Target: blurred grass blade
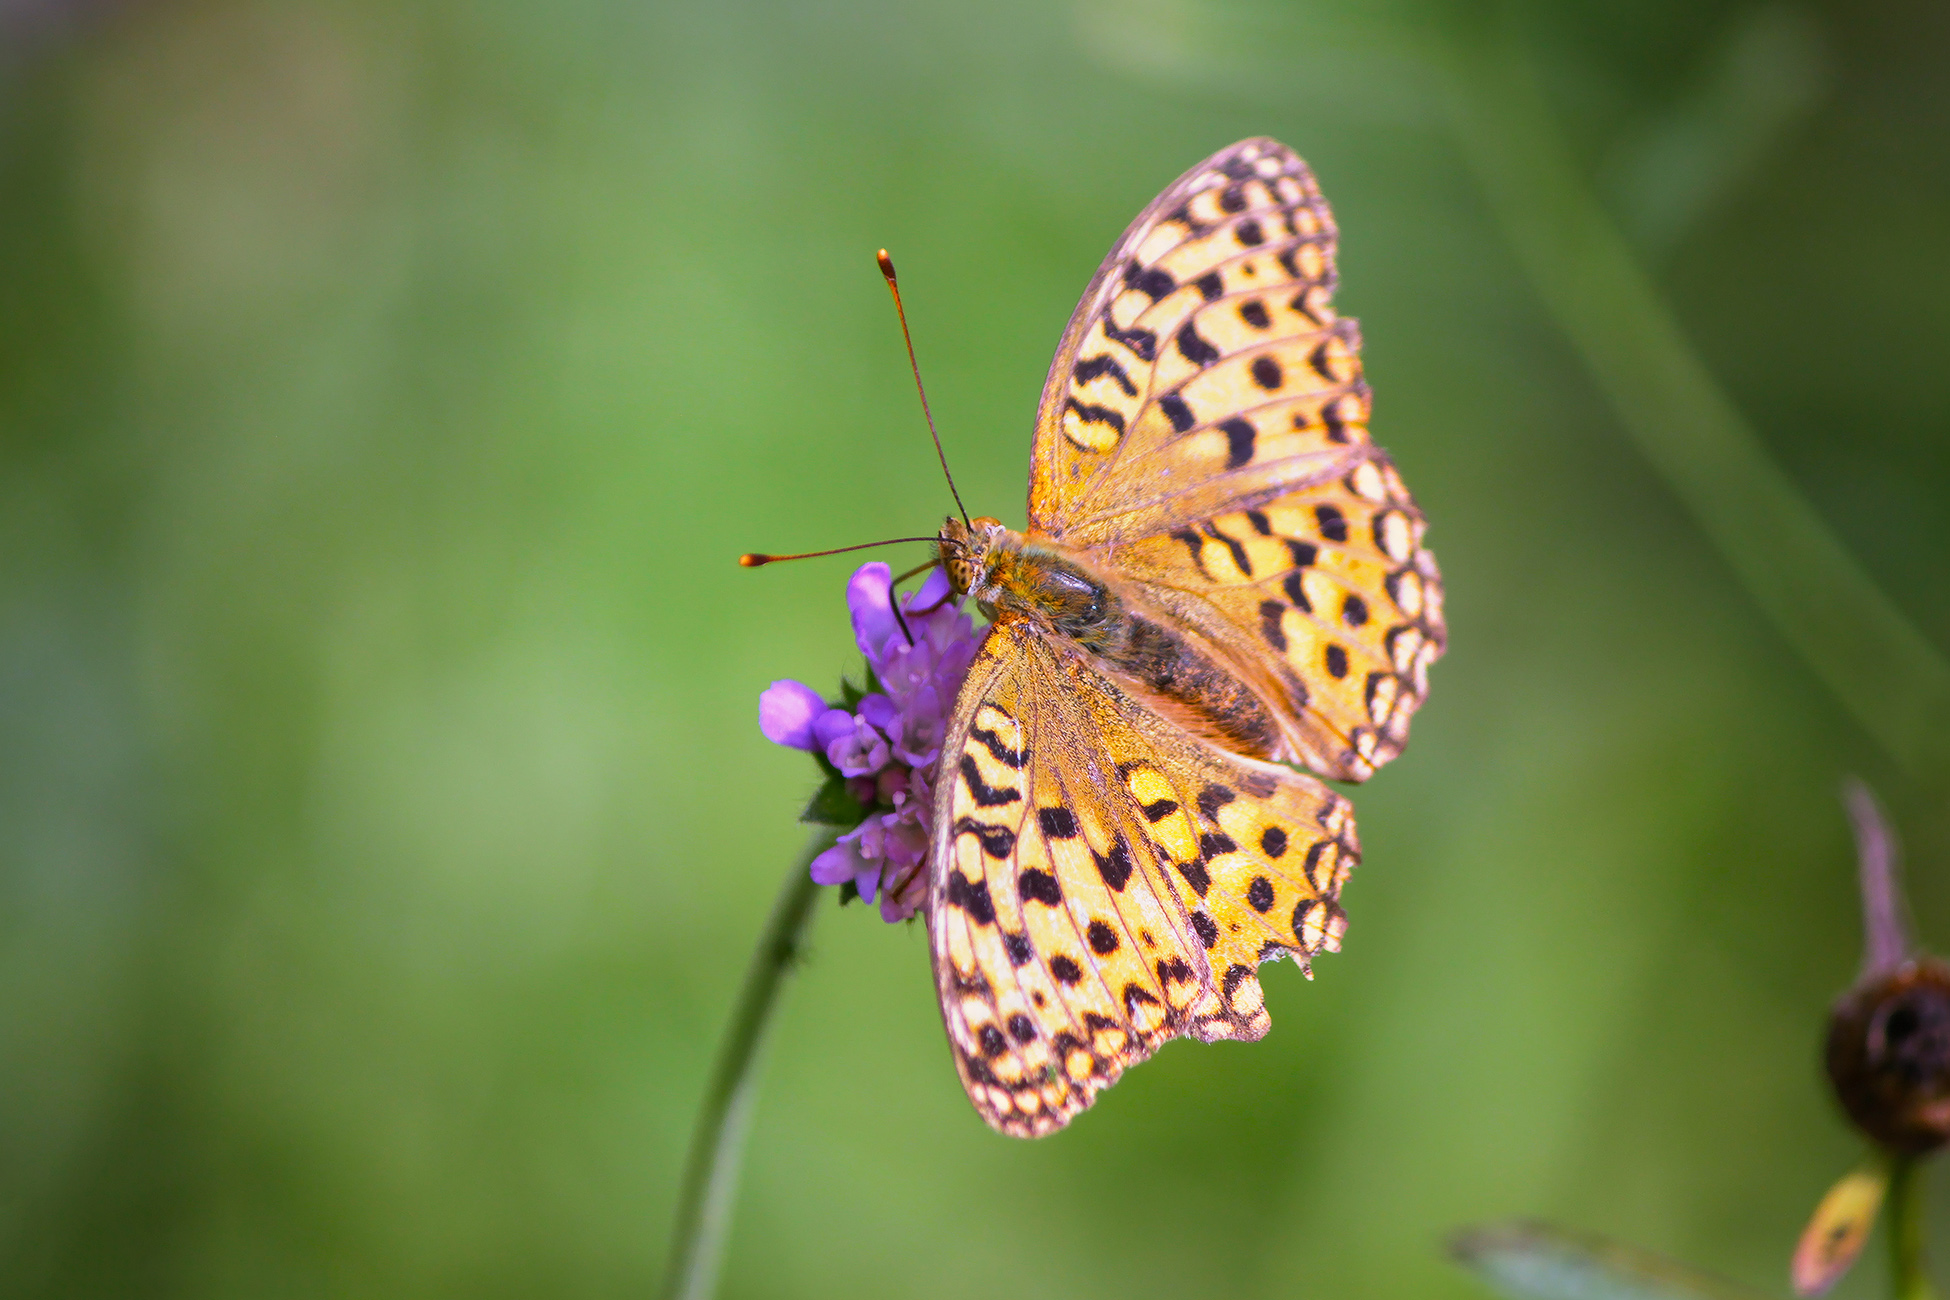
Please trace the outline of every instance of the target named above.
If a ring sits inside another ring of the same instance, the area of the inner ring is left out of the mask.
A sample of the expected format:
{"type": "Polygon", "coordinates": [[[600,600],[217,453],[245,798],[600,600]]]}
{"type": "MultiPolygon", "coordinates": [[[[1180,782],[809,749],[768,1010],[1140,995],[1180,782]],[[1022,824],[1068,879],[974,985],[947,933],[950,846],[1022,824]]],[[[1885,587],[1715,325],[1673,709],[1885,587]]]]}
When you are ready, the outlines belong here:
{"type": "Polygon", "coordinates": [[[1581,176],[1529,60],[1513,35],[1493,29],[1460,38],[1447,50],[1447,76],[1453,122],[1464,153],[1524,269],[1633,439],[1697,521],[1759,607],[1852,716],[1914,779],[1941,780],[1950,767],[1950,665],[1874,584],[1785,474],[1686,339],[1670,310],[1581,176]]]}
{"type": "Polygon", "coordinates": [[[1765,1294],[1687,1267],[1624,1244],[1528,1220],[1466,1228],[1450,1240],[1451,1255],[1510,1300],[1766,1300],[1765,1294]]]}
{"type": "Polygon", "coordinates": [[[1889,1184],[1889,1163],[1878,1154],[1840,1179],[1822,1198],[1801,1236],[1791,1262],[1791,1282],[1798,1296],[1817,1296],[1827,1291],[1850,1269],[1870,1235],[1889,1184]]]}
{"type": "Polygon", "coordinates": [[[701,1106],[679,1197],[670,1255],[660,1293],[664,1300],[709,1300],[714,1295],[729,1233],[744,1145],[759,1084],[764,1043],[786,979],[801,954],[819,890],[808,873],[812,860],[835,842],[839,828],[824,825],[814,832],[783,884],[747,972],[718,1061],[701,1106]]]}

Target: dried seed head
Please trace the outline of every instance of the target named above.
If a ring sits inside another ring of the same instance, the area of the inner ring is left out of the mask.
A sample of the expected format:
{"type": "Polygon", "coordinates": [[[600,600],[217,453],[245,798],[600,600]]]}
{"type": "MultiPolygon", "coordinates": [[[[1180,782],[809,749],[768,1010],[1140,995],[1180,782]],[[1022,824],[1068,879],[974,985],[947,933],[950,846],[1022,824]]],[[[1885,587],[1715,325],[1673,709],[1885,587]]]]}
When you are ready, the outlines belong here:
{"type": "Polygon", "coordinates": [[[1895,970],[1864,979],[1838,1001],[1831,1012],[1825,1064],[1836,1094],[1853,1122],[1874,1140],[1891,1150],[1917,1156],[1950,1142],[1950,966],[1926,956],[1903,962],[1895,970]]]}

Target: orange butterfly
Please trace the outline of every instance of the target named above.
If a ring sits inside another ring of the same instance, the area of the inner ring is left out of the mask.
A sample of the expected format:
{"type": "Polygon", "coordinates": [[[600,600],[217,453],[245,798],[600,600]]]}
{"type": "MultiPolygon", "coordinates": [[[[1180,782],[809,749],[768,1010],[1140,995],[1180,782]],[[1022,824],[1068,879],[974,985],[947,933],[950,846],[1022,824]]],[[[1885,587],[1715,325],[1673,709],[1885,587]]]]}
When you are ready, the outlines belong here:
{"type": "Polygon", "coordinates": [[[993,622],[960,691],[939,763],[926,914],[939,997],[958,1070],[976,1110],[1000,1132],[1030,1137],[1052,1132],[1169,1037],[1258,1039],[1270,1026],[1255,969],[1265,959],[1337,949],[1346,922],[1337,895],[1359,852],[1349,802],[1289,763],[1357,783],[1399,753],[1445,640],[1438,569],[1422,542],[1424,523],[1387,456],[1370,442],[1356,323],[1333,312],[1335,225],[1306,165],[1282,144],[1259,137],[1223,149],[1176,180],[1131,224],[1090,283],[1060,342],[1038,410],[1024,534],[986,518],[946,522],[936,547],[956,592],[971,594],[993,622]]]}

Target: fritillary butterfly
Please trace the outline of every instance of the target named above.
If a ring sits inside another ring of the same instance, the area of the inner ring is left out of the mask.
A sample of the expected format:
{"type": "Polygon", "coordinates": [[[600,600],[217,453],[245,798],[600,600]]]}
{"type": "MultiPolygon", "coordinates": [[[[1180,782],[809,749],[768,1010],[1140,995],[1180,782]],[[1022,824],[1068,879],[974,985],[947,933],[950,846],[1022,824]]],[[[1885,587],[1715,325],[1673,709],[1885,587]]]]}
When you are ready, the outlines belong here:
{"type": "Polygon", "coordinates": [[[1357,325],[1332,309],[1336,228],[1307,166],[1282,144],[1260,137],[1235,144],[1189,170],[1137,217],[1095,274],[1061,339],[1041,401],[1033,441],[1026,533],[986,518],[945,524],[937,548],[954,585],[994,620],[959,695],[940,762],[927,920],[941,1006],[960,1076],[978,1113],[1000,1132],[1031,1137],[1058,1129],[1130,1066],[1173,1037],[1257,1040],[1270,1026],[1255,968],[1267,959],[1336,950],[1346,923],[1338,892],[1359,855],[1350,803],[1311,775],[1358,783],[1400,752],[1445,638],[1438,568],[1422,542],[1424,522],[1387,456],[1369,440],[1357,325]]]}

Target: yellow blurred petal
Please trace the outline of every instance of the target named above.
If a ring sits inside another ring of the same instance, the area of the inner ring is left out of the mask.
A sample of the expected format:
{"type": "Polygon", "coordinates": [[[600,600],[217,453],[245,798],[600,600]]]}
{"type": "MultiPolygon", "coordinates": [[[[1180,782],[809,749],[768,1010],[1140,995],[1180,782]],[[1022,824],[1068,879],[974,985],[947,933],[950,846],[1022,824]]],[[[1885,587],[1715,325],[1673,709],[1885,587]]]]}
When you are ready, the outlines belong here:
{"type": "Polygon", "coordinates": [[[1844,1176],[1823,1197],[1799,1240],[1791,1265],[1792,1286],[1799,1296],[1816,1296],[1826,1291],[1849,1269],[1871,1232],[1890,1179],[1887,1165],[1879,1159],[1844,1176]]]}

